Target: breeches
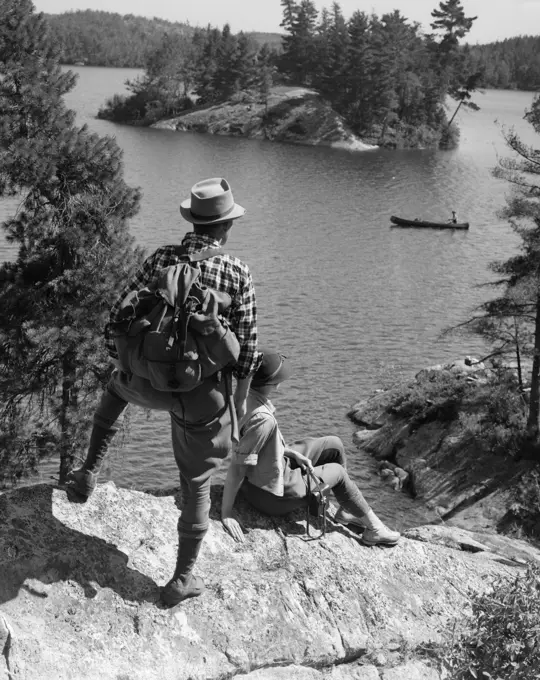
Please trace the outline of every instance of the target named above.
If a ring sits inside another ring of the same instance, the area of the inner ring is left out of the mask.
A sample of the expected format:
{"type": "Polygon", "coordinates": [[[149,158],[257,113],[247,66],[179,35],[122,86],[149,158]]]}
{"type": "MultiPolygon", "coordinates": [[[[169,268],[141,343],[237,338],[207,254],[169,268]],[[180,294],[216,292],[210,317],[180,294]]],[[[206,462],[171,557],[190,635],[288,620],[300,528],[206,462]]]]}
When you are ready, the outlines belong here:
{"type": "Polygon", "coordinates": [[[152,389],[147,381],[115,370],[94,416],[94,423],[107,428],[111,428],[129,403],[150,409],[166,410],[170,412],[173,453],[180,473],[181,503],[181,514],[178,524],[179,534],[191,537],[202,537],[206,533],[209,521],[211,477],[231,451],[232,423],[228,398],[227,379],[223,378],[218,381],[213,377],[207,379],[202,385],[187,393],[162,393],[152,389]]]}

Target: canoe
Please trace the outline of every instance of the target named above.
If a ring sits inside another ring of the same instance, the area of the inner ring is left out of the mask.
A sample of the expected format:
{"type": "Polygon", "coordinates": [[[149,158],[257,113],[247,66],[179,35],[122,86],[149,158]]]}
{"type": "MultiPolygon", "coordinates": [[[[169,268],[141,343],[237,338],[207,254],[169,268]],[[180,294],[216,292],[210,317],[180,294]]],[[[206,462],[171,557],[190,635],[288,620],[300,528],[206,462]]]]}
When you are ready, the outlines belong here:
{"type": "Polygon", "coordinates": [[[455,223],[449,222],[438,222],[413,219],[409,219],[391,216],[390,220],[394,225],[406,227],[416,227],[439,228],[462,229],[469,229],[469,222],[459,222],[455,223]]]}

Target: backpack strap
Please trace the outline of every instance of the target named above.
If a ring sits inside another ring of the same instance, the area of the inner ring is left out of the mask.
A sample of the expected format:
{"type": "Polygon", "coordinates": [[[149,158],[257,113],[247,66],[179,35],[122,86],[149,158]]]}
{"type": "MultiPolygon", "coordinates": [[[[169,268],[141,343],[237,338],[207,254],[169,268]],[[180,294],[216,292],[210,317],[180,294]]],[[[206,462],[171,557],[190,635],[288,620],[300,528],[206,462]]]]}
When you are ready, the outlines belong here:
{"type": "Polygon", "coordinates": [[[204,250],[196,253],[188,254],[187,249],[183,246],[177,246],[175,249],[175,254],[179,257],[186,259],[190,262],[198,262],[206,260],[223,253],[222,249],[221,247],[204,250]]]}

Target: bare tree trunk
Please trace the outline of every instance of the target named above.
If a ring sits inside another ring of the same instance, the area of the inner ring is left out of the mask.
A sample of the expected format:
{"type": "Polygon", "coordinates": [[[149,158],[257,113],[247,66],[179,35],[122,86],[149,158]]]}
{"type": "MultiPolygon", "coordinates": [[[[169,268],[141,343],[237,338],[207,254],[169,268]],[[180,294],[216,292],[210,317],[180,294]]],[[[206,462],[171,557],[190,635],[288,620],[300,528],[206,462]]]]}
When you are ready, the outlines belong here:
{"type": "Polygon", "coordinates": [[[460,108],[463,103],[463,100],[461,100],[458,105],[447,126],[447,128],[451,128],[450,127],[460,108]]]}
{"type": "Polygon", "coordinates": [[[527,424],[527,433],[530,440],[538,440],[540,407],[540,293],[537,298],[536,306],[535,329],[535,336],[534,351],[531,380],[531,387],[529,403],[529,410],[527,424]]]}
{"type": "Polygon", "coordinates": [[[71,352],[64,356],[62,364],[63,377],[62,384],[62,391],[60,420],[60,444],[59,448],[60,458],[59,481],[62,484],[73,467],[74,457],[74,453],[71,444],[71,437],[72,429],[70,426],[70,421],[76,411],[77,401],[76,393],[73,388],[75,381],[75,367],[73,362],[71,352]]]}
{"type": "Polygon", "coordinates": [[[519,339],[519,330],[517,320],[515,316],[513,317],[514,325],[515,337],[514,342],[515,340],[516,355],[518,375],[518,383],[520,391],[523,392],[523,379],[522,372],[521,357],[519,339]]]}

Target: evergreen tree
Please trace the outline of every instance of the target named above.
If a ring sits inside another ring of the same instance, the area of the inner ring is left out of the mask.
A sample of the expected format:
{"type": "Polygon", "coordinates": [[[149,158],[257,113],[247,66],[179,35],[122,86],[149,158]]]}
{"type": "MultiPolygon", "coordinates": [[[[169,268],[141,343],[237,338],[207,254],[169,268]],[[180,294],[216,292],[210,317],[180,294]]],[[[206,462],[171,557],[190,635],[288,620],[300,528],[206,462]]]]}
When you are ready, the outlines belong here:
{"type": "Polygon", "coordinates": [[[320,68],[320,75],[314,79],[314,85],[339,108],[345,98],[347,82],[349,32],[339,4],[335,1],[332,6],[332,12],[321,23],[319,30],[320,39],[324,47],[324,55],[319,51],[319,56],[314,68],[320,68]]]}
{"type": "Polygon", "coordinates": [[[315,4],[312,0],[301,0],[299,7],[296,21],[293,28],[294,42],[294,70],[296,83],[302,85],[311,85],[313,73],[315,69],[316,49],[316,29],[318,14],[315,4]]]}
{"type": "Polygon", "coordinates": [[[379,18],[373,15],[370,22],[370,48],[372,57],[368,74],[368,88],[366,100],[368,116],[367,121],[369,125],[376,123],[381,125],[379,140],[383,140],[387,125],[393,122],[397,117],[398,100],[395,88],[394,65],[394,57],[393,48],[389,40],[389,34],[386,30],[385,25],[379,18]]]}
{"type": "Polygon", "coordinates": [[[212,79],[212,101],[222,101],[230,98],[236,90],[237,73],[236,69],[237,43],[236,39],[231,33],[230,26],[225,24],[221,33],[221,37],[216,49],[215,60],[215,66],[212,79]]]}
{"type": "Polygon", "coordinates": [[[247,34],[241,32],[237,37],[237,42],[234,66],[236,89],[240,91],[247,90],[254,88],[258,89],[257,85],[258,81],[257,64],[257,53],[260,51],[247,34]]]}
{"type": "Polygon", "coordinates": [[[222,35],[219,29],[208,26],[202,35],[200,41],[199,57],[196,70],[196,75],[194,81],[194,88],[195,94],[199,97],[198,104],[206,104],[213,103],[217,98],[216,85],[219,89],[220,85],[215,76],[218,66],[218,55],[221,43],[222,35]]]}
{"type": "Polygon", "coordinates": [[[36,466],[41,457],[54,453],[60,456],[60,481],[64,479],[84,445],[95,399],[108,376],[108,362],[103,344],[102,332],[115,292],[141,256],[133,249],[126,222],[138,210],[139,192],[128,187],[123,180],[122,153],[112,138],[102,138],[74,125],[74,113],[66,108],[62,97],[74,87],[75,79],[71,72],[62,73],[57,51],[48,34],[48,28],[43,16],[35,14],[31,0],[4,0],[0,5],[0,196],[17,196],[19,207],[15,215],[2,224],[8,241],[18,246],[17,259],[0,267],[0,480],[15,480],[36,466]]]}
{"type": "Polygon", "coordinates": [[[348,53],[345,88],[346,96],[344,103],[344,110],[353,129],[360,132],[367,128],[370,122],[370,112],[368,102],[368,96],[369,74],[372,69],[373,54],[371,49],[370,36],[370,21],[368,16],[363,12],[357,10],[353,14],[348,23],[349,38],[348,43],[348,53]]]}
{"type": "Polygon", "coordinates": [[[298,4],[282,0],[284,8],[284,18],[281,24],[289,34],[283,37],[283,49],[280,61],[280,70],[294,85],[310,85],[316,68],[316,54],[317,38],[316,33],[318,12],[312,0],[303,0],[298,4]]]}
{"type": "Polygon", "coordinates": [[[295,38],[294,34],[296,21],[299,8],[297,3],[292,0],[281,0],[281,5],[283,8],[283,17],[280,26],[284,29],[285,33],[282,39],[282,51],[279,62],[279,69],[285,76],[291,76],[294,72],[294,44],[295,38]]]}
{"type": "Polygon", "coordinates": [[[267,44],[263,44],[257,55],[255,75],[253,82],[253,86],[258,93],[260,98],[265,105],[265,113],[268,113],[268,100],[277,68],[275,64],[277,57],[267,44]]]}
{"type": "Polygon", "coordinates": [[[477,17],[466,17],[464,9],[461,4],[461,0],[449,0],[440,2],[439,9],[434,9],[431,14],[434,20],[430,26],[440,37],[439,41],[434,40],[431,44],[434,48],[442,96],[452,87],[459,86],[470,74],[464,71],[466,59],[459,48],[459,40],[465,37],[470,30],[477,17]]]}
{"type": "MultiPolygon", "coordinates": [[[[506,297],[516,301],[521,318],[528,318],[532,321],[533,358],[527,429],[528,438],[536,445],[540,444],[540,302],[540,150],[524,144],[514,130],[505,133],[506,143],[513,153],[512,157],[499,159],[499,164],[494,171],[495,176],[506,180],[511,184],[513,191],[501,213],[501,217],[508,219],[514,231],[521,239],[520,253],[503,262],[493,263],[493,270],[501,275],[507,288],[506,297]]],[[[540,135],[540,98],[537,96],[530,111],[526,115],[527,120],[532,124],[536,132],[540,135]]],[[[536,457],[540,460],[540,447],[536,446],[536,457]]]]}

